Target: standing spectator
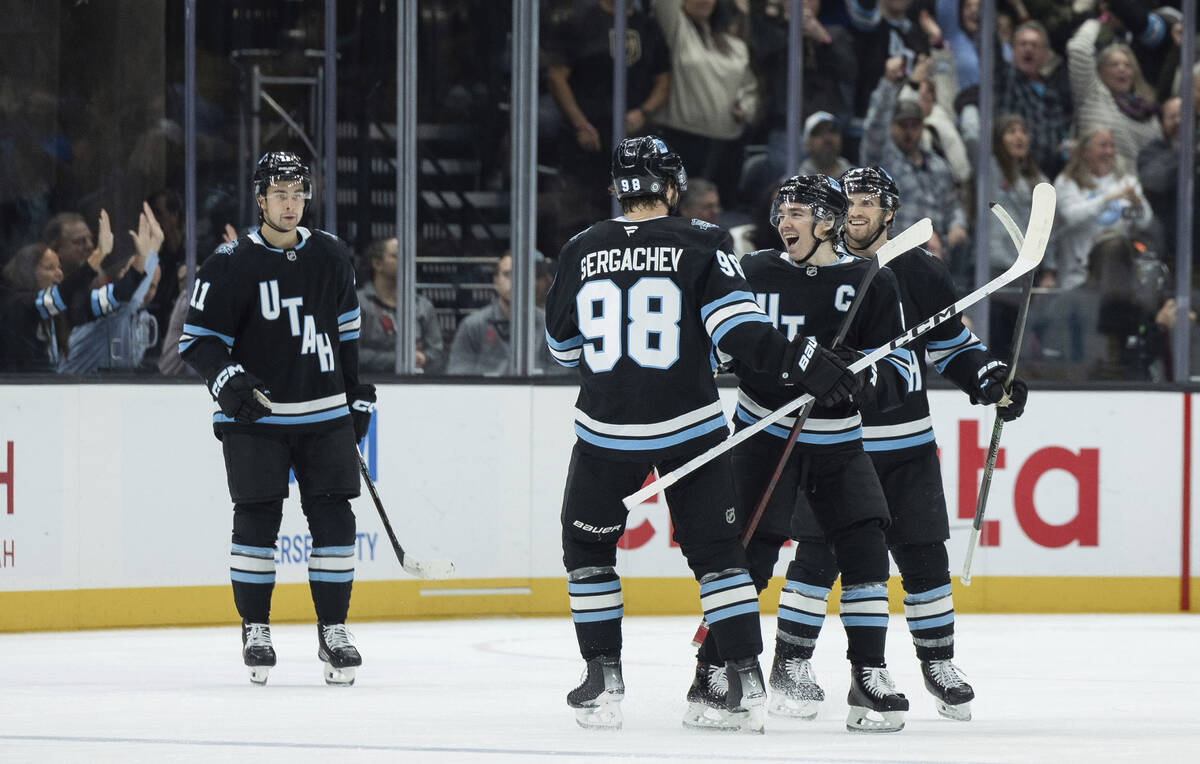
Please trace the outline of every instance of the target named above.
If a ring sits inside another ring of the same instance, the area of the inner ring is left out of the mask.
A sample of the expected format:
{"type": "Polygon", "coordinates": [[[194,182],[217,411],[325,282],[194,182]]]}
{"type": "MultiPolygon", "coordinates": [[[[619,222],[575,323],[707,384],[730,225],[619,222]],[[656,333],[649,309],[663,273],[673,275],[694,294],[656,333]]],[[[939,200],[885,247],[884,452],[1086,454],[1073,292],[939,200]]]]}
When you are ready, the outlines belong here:
{"type": "MultiPolygon", "coordinates": [[[[506,376],[518,373],[512,364],[512,355],[510,343],[511,327],[510,320],[512,305],[512,256],[507,250],[498,261],[493,278],[493,287],[496,294],[491,303],[471,313],[460,323],[450,349],[446,373],[451,375],[506,376]]],[[[538,343],[537,369],[544,373],[553,362],[545,345],[538,343]]],[[[545,332],[545,311],[541,308],[535,308],[535,337],[543,337],[545,332]]]]}
{"type": "Polygon", "coordinates": [[[1057,286],[1069,290],[1080,286],[1087,279],[1089,259],[1098,247],[1123,249],[1132,246],[1131,239],[1150,225],[1154,217],[1136,176],[1127,171],[1123,158],[1118,155],[1113,130],[1098,128],[1083,135],[1076,147],[1071,160],[1054,182],[1057,193],[1056,235],[1058,244],[1052,271],[1046,271],[1043,286],[1057,286]]]}
{"type": "MultiPolygon", "coordinates": [[[[575,9],[551,31],[544,43],[547,62],[546,87],[574,134],[559,143],[559,161],[563,171],[578,182],[585,182],[606,171],[612,142],[613,52],[612,44],[614,0],[593,0],[575,9]]],[[[629,135],[643,135],[648,116],[665,105],[671,87],[669,51],[661,29],[652,17],[626,2],[626,111],[624,117],[625,132],[629,135]]],[[[578,192],[581,202],[594,208],[608,204],[606,194],[578,192]]]]}
{"type": "Polygon", "coordinates": [[[971,162],[963,139],[956,126],[954,116],[938,102],[935,82],[931,76],[934,60],[929,56],[920,56],[899,96],[901,100],[916,100],[920,107],[924,120],[924,129],[921,139],[921,146],[925,151],[935,153],[945,160],[950,167],[955,184],[966,185],[973,174],[971,162]]]}
{"type": "Polygon", "coordinates": [[[1071,86],[1076,105],[1075,132],[1081,136],[1102,128],[1111,131],[1118,154],[1130,167],[1135,166],[1139,150],[1154,139],[1163,136],[1159,123],[1153,118],[1158,108],[1153,90],[1142,75],[1136,59],[1129,46],[1118,43],[1109,44],[1097,53],[1094,47],[1102,24],[1095,18],[1084,21],[1067,45],[1068,61],[1071,86]]]}
{"type": "MultiPolygon", "coordinates": [[[[366,256],[372,271],[372,279],[357,291],[362,317],[359,358],[360,371],[391,373],[395,371],[398,294],[397,289],[398,255],[398,239],[377,239],[367,246],[366,256]]],[[[441,371],[444,353],[444,342],[434,306],[428,298],[417,293],[414,311],[417,327],[414,355],[415,365],[422,373],[435,374],[441,371]]]]}
{"type": "Polygon", "coordinates": [[[671,91],[666,106],[654,116],[663,137],[682,156],[687,157],[697,176],[708,178],[716,184],[723,199],[735,199],[742,161],[743,136],[747,125],[757,119],[760,107],[758,84],[750,65],[749,49],[745,41],[734,32],[738,14],[730,0],[652,0],[653,11],[665,35],[671,55],[672,69],[671,91]]]}
{"type": "Polygon", "coordinates": [[[1065,67],[1059,66],[1047,77],[1043,73],[1050,55],[1049,37],[1046,28],[1037,21],[1029,21],[1018,26],[1014,33],[1012,63],[998,63],[996,74],[996,113],[1021,115],[1030,133],[1030,152],[1042,171],[1049,177],[1054,177],[1065,163],[1063,144],[1069,132],[1073,111],[1073,99],[1065,67]]]}
{"type": "Polygon", "coordinates": [[[805,120],[803,134],[806,156],[799,169],[799,175],[809,175],[818,174],[837,177],[853,166],[847,158],[841,156],[842,139],[837,118],[831,113],[824,111],[816,111],[805,120]]]}
{"type": "Polygon", "coordinates": [[[75,212],[62,212],[53,216],[47,223],[43,231],[43,241],[57,253],[65,276],[69,275],[87,260],[94,251],[95,245],[91,232],[83,216],[75,212]]]}
{"type": "Polygon", "coordinates": [[[952,256],[952,252],[962,249],[967,242],[966,214],[957,195],[950,167],[942,158],[921,148],[920,143],[924,126],[924,113],[916,101],[897,101],[902,73],[901,58],[889,59],[887,74],[879,83],[871,97],[871,105],[866,122],[860,162],[862,166],[882,166],[894,179],[905,202],[892,221],[896,231],[902,231],[923,217],[931,217],[935,235],[926,248],[951,264],[958,273],[966,269],[966,255],[952,256]]]}

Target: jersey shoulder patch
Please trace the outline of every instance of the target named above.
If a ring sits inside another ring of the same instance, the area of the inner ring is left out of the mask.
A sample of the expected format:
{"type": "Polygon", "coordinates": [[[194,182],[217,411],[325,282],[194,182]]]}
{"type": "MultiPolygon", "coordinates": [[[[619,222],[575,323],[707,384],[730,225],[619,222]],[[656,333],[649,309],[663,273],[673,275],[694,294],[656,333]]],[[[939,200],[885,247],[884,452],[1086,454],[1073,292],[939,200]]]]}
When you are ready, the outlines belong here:
{"type": "Polygon", "coordinates": [[[692,226],[701,230],[707,230],[719,228],[716,224],[709,223],[709,222],[693,218],[689,221],[692,226]]]}
{"type": "Polygon", "coordinates": [[[237,240],[230,242],[224,242],[215,249],[214,254],[229,255],[233,253],[237,244],[237,240]]]}

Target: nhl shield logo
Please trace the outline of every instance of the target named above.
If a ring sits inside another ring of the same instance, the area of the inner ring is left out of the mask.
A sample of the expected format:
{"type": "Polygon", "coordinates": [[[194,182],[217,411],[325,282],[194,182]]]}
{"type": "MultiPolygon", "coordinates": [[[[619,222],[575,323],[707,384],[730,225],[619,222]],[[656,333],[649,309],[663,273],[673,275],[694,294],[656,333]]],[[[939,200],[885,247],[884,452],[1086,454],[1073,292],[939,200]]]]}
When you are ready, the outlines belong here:
{"type": "Polygon", "coordinates": [[[286,257],[289,262],[294,262],[297,258],[297,253],[293,250],[288,250],[286,253],[286,257]]]}
{"type": "Polygon", "coordinates": [[[725,512],[725,517],[727,524],[734,524],[736,517],[736,512],[734,507],[729,507],[725,512]]]}
{"type": "Polygon", "coordinates": [[[810,265],[806,269],[806,274],[810,277],[814,277],[818,274],[818,269],[816,266],[810,265]]]}

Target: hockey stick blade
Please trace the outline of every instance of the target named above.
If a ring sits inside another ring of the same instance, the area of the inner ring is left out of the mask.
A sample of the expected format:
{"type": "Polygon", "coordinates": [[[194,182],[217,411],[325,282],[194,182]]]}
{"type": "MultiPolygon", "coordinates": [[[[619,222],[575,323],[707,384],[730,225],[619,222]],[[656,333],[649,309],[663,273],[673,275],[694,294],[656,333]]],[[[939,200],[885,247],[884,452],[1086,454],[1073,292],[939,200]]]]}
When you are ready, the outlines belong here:
{"type": "MultiPolygon", "coordinates": [[[[974,554],[980,538],[1001,437],[1005,421],[996,413],[994,420],[992,434],[977,497],[977,505],[967,545],[960,582],[965,586],[971,585],[971,570],[974,554]]],[[[1012,342],[1012,355],[1005,385],[1005,395],[1001,400],[1001,405],[1007,402],[1007,393],[1015,377],[1031,299],[1034,275],[1031,271],[1024,286],[1018,315],[1014,328],[1014,338],[1012,342]]],[[[1018,251],[1024,248],[1025,236],[1005,209],[994,202],[990,209],[1004,228],[1018,251]]]]}
{"type": "Polygon", "coordinates": [[[405,572],[415,577],[426,579],[443,579],[451,577],[454,572],[454,564],[448,560],[419,560],[406,553],[396,537],[386,514],[374,483],[370,476],[369,468],[361,452],[356,448],[359,460],[360,473],[374,503],[397,558],[405,572]]]}
{"type": "MultiPolygon", "coordinates": [[[[932,224],[930,218],[922,218],[897,236],[886,241],[875,254],[867,270],[863,275],[856,289],[854,298],[829,349],[834,349],[840,345],[848,332],[873,280],[881,268],[902,254],[927,242],[932,235],[932,224]]],[[[756,530],[761,518],[812,410],[812,406],[804,406],[798,413],[788,435],[783,448],[765,488],[749,517],[740,538],[743,549],[747,547],[756,530]]],[[[702,618],[692,639],[693,647],[700,648],[709,633],[708,623],[702,618]]]]}
{"type": "MultiPolygon", "coordinates": [[[[1003,273],[970,294],[922,321],[887,344],[864,356],[849,366],[850,371],[857,372],[882,359],[894,349],[902,347],[1023,275],[1035,269],[1042,260],[1053,223],[1055,194],[1053,187],[1046,183],[1035,186],[1033,210],[1025,241],[1016,261],[1003,273]]],[[[788,403],[746,428],[736,433],[653,482],[623,499],[626,508],[631,509],[723,453],[748,439],[815,398],[806,393],[788,403]]]]}

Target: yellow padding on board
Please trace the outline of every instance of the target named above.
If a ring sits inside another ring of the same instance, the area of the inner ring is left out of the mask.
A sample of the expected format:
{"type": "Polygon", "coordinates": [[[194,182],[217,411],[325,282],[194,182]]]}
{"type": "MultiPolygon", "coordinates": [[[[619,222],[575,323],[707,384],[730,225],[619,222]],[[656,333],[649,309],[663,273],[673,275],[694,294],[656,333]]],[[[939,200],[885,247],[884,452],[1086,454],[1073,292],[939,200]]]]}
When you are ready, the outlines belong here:
{"type": "MultiPolygon", "coordinates": [[[[0,632],[228,624],[238,622],[229,585],[219,586],[0,592],[0,632]]],[[[565,578],[532,579],[484,579],[429,582],[413,580],[355,582],[349,618],[356,621],[503,616],[569,616],[565,578]]],[[[1179,612],[1179,579],[1171,577],[1113,578],[1087,577],[976,577],[971,587],[962,587],[956,578],[953,582],[954,608],[961,613],[1132,613],[1179,612]]],[[[629,578],[621,580],[627,615],[699,615],[698,586],[694,580],[675,578],[629,578]]],[[[272,608],[272,622],[308,622],[315,619],[307,583],[276,585],[272,608]]],[[[782,580],[776,578],[760,598],[762,613],[775,613],[782,580]]],[[[903,594],[897,577],[891,578],[889,589],[892,613],[903,613],[903,594]]],[[[830,612],[837,612],[840,593],[836,586],[830,596],[830,612]]]]}

